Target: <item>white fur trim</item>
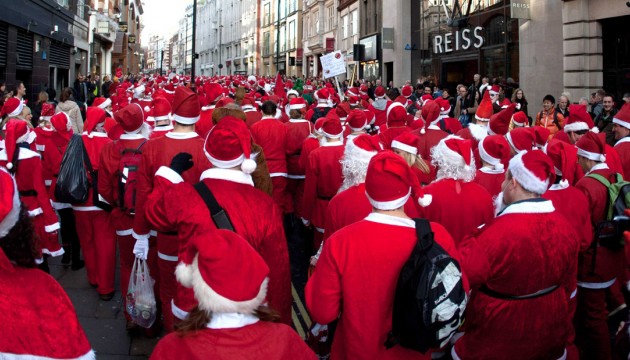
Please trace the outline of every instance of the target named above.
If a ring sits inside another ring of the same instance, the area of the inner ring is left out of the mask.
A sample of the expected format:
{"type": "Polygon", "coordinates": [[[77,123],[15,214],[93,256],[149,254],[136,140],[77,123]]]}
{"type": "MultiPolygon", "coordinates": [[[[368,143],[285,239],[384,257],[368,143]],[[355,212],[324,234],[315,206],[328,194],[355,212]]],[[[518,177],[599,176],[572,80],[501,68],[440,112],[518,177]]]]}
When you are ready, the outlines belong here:
{"type": "Polygon", "coordinates": [[[428,194],[424,194],[423,196],[418,198],[418,204],[423,207],[425,207],[429,206],[432,202],[432,195],[428,194]]]}
{"type": "Polygon", "coordinates": [[[410,228],[415,228],[415,223],[412,219],[399,217],[385,214],[372,212],[363,220],[365,220],[382,224],[407,227],[410,228]]]}
{"type": "Polygon", "coordinates": [[[181,140],[190,139],[198,137],[198,134],[195,132],[170,132],[164,135],[166,137],[177,140],[181,140]]]}
{"type": "Polygon", "coordinates": [[[527,190],[539,195],[543,194],[547,191],[549,184],[549,179],[542,181],[527,168],[523,162],[522,158],[528,151],[522,151],[514,156],[510,161],[508,169],[512,175],[521,186],[527,190]]]}
{"type": "MultiPolygon", "coordinates": [[[[244,159],[242,163],[241,164],[241,170],[246,174],[251,174],[255,171],[257,166],[256,161],[250,158],[251,159],[244,159]]],[[[270,174],[271,178],[272,177],[274,175],[270,174]]],[[[286,173],[283,175],[286,176],[286,173]]]]}
{"type": "Polygon", "coordinates": [[[158,251],[157,254],[159,259],[161,259],[165,261],[174,262],[178,262],[179,259],[178,256],[169,255],[162,253],[158,251]]]}
{"type": "Polygon", "coordinates": [[[230,160],[221,160],[217,159],[214,157],[204,149],[204,153],[205,151],[206,156],[213,166],[220,168],[232,168],[241,165],[245,158],[244,154],[242,154],[238,157],[234,159],[230,160]]]}
{"type": "Polygon", "coordinates": [[[487,122],[486,123],[490,121],[490,119],[488,118],[483,118],[476,115],[478,114],[475,114],[475,118],[479,121],[483,122],[487,122]]]}
{"type": "Polygon", "coordinates": [[[206,283],[201,274],[198,267],[198,253],[194,259],[192,265],[192,275],[191,284],[200,309],[216,313],[236,312],[246,314],[252,314],[264,301],[266,297],[269,278],[264,279],[260,286],[258,294],[252,299],[244,301],[236,301],[228,299],[219,294],[206,283]]]}
{"type": "Polygon", "coordinates": [[[140,134],[128,133],[124,133],[126,134],[121,134],[120,139],[123,140],[133,140],[144,139],[144,137],[140,134]]]}
{"type": "Polygon", "coordinates": [[[378,153],[375,151],[367,151],[355,145],[353,141],[349,140],[346,145],[344,152],[344,156],[349,158],[358,160],[366,164],[378,153]]]}
{"type": "Polygon", "coordinates": [[[125,230],[116,230],[116,235],[121,236],[128,236],[132,235],[132,229],[127,229],[125,230]]]}
{"type": "Polygon", "coordinates": [[[112,103],[111,99],[109,98],[107,98],[104,102],[99,105],[98,104],[98,108],[104,109],[111,105],[112,103]]]}
{"type": "Polygon", "coordinates": [[[171,119],[171,114],[165,114],[167,115],[155,116],[153,117],[154,121],[169,120],[171,119]]]}
{"type": "Polygon", "coordinates": [[[549,191],[554,191],[567,189],[569,187],[569,183],[566,179],[562,179],[558,184],[553,184],[549,189],[549,191]]]}
{"type": "Polygon", "coordinates": [[[322,130],[321,129],[321,133],[326,137],[332,139],[336,139],[341,138],[343,134],[343,130],[338,134],[329,134],[322,130]]]}
{"type": "Polygon", "coordinates": [[[503,174],[505,173],[505,169],[503,168],[498,169],[494,167],[483,167],[479,168],[479,171],[486,174],[503,174]]]}
{"type": "Polygon", "coordinates": [[[207,328],[214,329],[227,329],[242,328],[242,327],[254,324],[259,321],[259,318],[254,315],[250,314],[230,313],[213,313],[210,321],[207,325],[207,328]]]}
{"type": "Polygon", "coordinates": [[[604,154],[596,153],[587,151],[582,149],[578,147],[577,150],[577,155],[580,156],[584,157],[591,160],[599,162],[605,162],[606,158],[604,154]]]}
{"type": "Polygon", "coordinates": [[[630,137],[625,137],[621,139],[615,143],[615,147],[620,144],[630,142],[630,137]]]}
{"type": "MultiPolygon", "coordinates": [[[[19,197],[19,193],[17,190],[17,186],[13,178],[13,192],[14,190],[13,198],[13,202],[12,207],[8,214],[0,222],[0,238],[5,237],[15,225],[18,221],[21,207],[21,203],[19,197]]],[[[0,170],[1,171],[5,170],[0,170]]]]}
{"type": "MultiPolygon", "coordinates": [[[[181,320],[185,320],[188,316],[189,313],[180,308],[175,304],[174,300],[171,300],[171,311],[174,316],[181,320]]],[[[213,319],[215,315],[213,313],[213,319]]]]}
{"type": "Polygon", "coordinates": [[[177,114],[173,114],[173,118],[176,122],[187,125],[193,125],[199,120],[200,116],[198,115],[194,117],[187,117],[181,116],[177,114]]]}
{"type": "Polygon", "coordinates": [[[207,179],[214,179],[225,180],[233,182],[247,185],[254,186],[253,180],[251,175],[246,174],[239,170],[225,169],[216,167],[205,170],[200,177],[200,181],[207,179]]]}
{"type": "Polygon", "coordinates": [[[176,279],[185,287],[190,288],[192,287],[192,282],[193,278],[192,273],[192,266],[184,263],[180,261],[175,270],[176,279]]]}
{"type": "Polygon", "coordinates": [[[52,252],[48,249],[47,248],[43,248],[42,251],[42,253],[47,254],[53,257],[60,256],[64,254],[65,252],[63,248],[60,248],[60,249],[56,251],[52,251],[52,252]]]}
{"type": "Polygon", "coordinates": [[[166,166],[162,166],[156,171],[155,176],[160,176],[170,181],[170,182],[175,184],[180,183],[184,181],[180,174],[179,174],[170,168],[166,166]]]}
{"type": "Polygon", "coordinates": [[[527,201],[511,204],[506,207],[498,216],[501,216],[509,214],[536,214],[551,213],[555,211],[555,209],[551,200],[547,200],[543,201],[527,201]]]}
{"type": "Polygon", "coordinates": [[[20,101],[18,107],[12,112],[8,114],[7,113],[8,117],[14,117],[21,114],[23,109],[24,105],[22,101],[20,101]]]}
{"type": "Polygon", "coordinates": [[[371,205],[375,208],[381,210],[392,210],[397,209],[403,206],[408,200],[411,194],[411,187],[407,194],[400,198],[388,201],[378,201],[373,199],[369,195],[366,190],[366,195],[371,205]]]}
{"type": "Polygon", "coordinates": [[[50,225],[46,225],[45,227],[45,231],[49,233],[56,231],[60,229],[60,223],[58,222],[55,223],[50,225]]]}
{"type": "Polygon", "coordinates": [[[615,283],[616,279],[615,277],[614,279],[604,282],[598,282],[600,283],[594,282],[582,282],[578,281],[577,283],[578,287],[580,287],[590,289],[603,289],[607,288],[611,286],[615,283]]]}
{"type": "Polygon", "coordinates": [[[468,128],[471,134],[476,140],[480,141],[485,138],[488,134],[488,127],[477,124],[473,124],[471,123],[468,128]]]}
{"type": "MultiPolygon", "coordinates": [[[[583,122],[576,122],[565,125],[564,130],[566,132],[572,132],[584,130],[589,130],[589,127],[587,123],[583,122]]],[[[627,127],[630,127],[629,123],[627,127]]],[[[614,119],[613,122],[615,122],[614,119]]]]}
{"type": "Polygon", "coordinates": [[[294,110],[301,109],[306,107],[306,104],[292,104],[294,105],[289,105],[288,108],[290,110],[294,110]]]}
{"type": "MultiPolygon", "coordinates": [[[[487,152],[483,146],[485,138],[480,141],[478,148],[479,154],[482,160],[489,164],[494,166],[497,170],[499,169],[495,167],[498,165],[501,164],[500,159],[493,157],[487,153],[487,152]]],[[[501,170],[503,168],[501,165],[501,170]]]]}
{"type": "Polygon", "coordinates": [[[405,151],[414,155],[417,155],[417,148],[400,142],[395,140],[391,142],[391,148],[394,148],[405,151]]]}
{"type": "MultiPolygon", "coordinates": [[[[0,359],[7,360],[57,360],[61,358],[53,357],[41,356],[25,354],[15,354],[0,352],[0,359]]],[[[89,352],[76,358],[68,359],[66,360],[95,360],[96,358],[95,352],[91,349],[89,352]]]]}
{"type": "Polygon", "coordinates": [[[38,207],[38,208],[31,210],[28,211],[29,218],[30,217],[35,217],[41,214],[43,214],[43,211],[41,207],[38,207]]]}
{"type": "MultiPolygon", "coordinates": [[[[613,123],[624,127],[628,129],[630,129],[630,123],[615,117],[613,117],[613,123]]],[[[565,127],[566,129],[566,126],[565,127]]]]}
{"type": "MultiPolygon", "coordinates": [[[[19,150],[18,160],[23,160],[31,158],[40,157],[40,154],[29,149],[20,147],[19,150]]],[[[6,150],[4,150],[6,149],[0,150],[0,160],[3,161],[8,161],[7,158],[6,150]]],[[[16,148],[16,151],[18,151],[18,148],[16,148]]]]}
{"type": "Polygon", "coordinates": [[[133,229],[131,234],[134,239],[139,240],[146,240],[148,241],[150,234],[137,234],[133,229]]]}

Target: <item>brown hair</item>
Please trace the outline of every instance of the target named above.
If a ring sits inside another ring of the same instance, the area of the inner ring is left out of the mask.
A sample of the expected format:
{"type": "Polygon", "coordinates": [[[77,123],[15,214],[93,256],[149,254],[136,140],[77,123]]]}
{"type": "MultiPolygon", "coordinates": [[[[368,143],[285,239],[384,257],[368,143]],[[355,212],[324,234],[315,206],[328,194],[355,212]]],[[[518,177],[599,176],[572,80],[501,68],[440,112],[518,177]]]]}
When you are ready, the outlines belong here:
{"type": "Polygon", "coordinates": [[[304,114],[302,110],[303,109],[291,109],[289,113],[290,119],[302,119],[304,114]]]}
{"type": "Polygon", "coordinates": [[[234,99],[236,104],[237,104],[240,106],[246,94],[246,92],[244,88],[242,87],[238,87],[235,92],[234,99]]]}
{"type": "MultiPolygon", "coordinates": [[[[189,314],[187,318],[174,326],[174,328],[178,336],[182,337],[206,328],[212,317],[211,313],[201,309],[197,305],[189,314]]],[[[262,321],[273,322],[277,322],[281,319],[279,313],[272,309],[266,306],[260,306],[255,310],[254,315],[262,321]]]]}
{"type": "Polygon", "coordinates": [[[212,122],[216,125],[223,117],[228,116],[232,116],[240,119],[246,121],[247,118],[245,113],[236,104],[236,107],[231,107],[229,103],[226,107],[219,108],[215,108],[212,114],[212,122]]]}
{"type": "Polygon", "coordinates": [[[60,102],[64,102],[71,99],[72,95],[73,95],[72,90],[71,88],[67,87],[63,89],[60,96],[60,102]]]}
{"type": "Polygon", "coordinates": [[[39,257],[38,252],[35,246],[35,238],[36,236],[31,219],[25,206],[21,205],[18,221],[11,229],[6,236],[0,239],[0,247],[9,260],[21,267],[30,268],[36,267],[35,259],[39,257]]]}

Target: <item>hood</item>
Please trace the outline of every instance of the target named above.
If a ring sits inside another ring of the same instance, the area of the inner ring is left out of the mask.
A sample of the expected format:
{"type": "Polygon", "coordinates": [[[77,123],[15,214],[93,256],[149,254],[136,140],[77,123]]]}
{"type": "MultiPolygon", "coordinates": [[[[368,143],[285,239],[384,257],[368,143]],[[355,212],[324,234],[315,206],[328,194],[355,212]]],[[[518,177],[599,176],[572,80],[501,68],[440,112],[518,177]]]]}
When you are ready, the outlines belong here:
{"type": "Polygon", "coordinates": [[[65,102],[61,102],[57,105],[57,109],[62,110],[60,111],[68,112],[75,108],[79,107],[78,106],[74,101],[67,101],[65,102]]]}

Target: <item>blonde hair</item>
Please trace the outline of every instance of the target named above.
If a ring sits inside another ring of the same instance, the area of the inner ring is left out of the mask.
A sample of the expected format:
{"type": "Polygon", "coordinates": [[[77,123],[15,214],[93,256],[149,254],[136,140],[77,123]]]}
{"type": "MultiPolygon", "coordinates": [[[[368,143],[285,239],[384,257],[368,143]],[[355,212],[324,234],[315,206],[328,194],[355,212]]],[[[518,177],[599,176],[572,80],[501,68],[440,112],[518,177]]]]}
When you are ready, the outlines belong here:
{"type": "Polygon", "coordinates": [[[400,149],[396,149],[399,150],[399,154],[407,163],[411,167],[416,167],[425,174],[429,174],[430,170],[426,162],[419,156],[400,149]]]}

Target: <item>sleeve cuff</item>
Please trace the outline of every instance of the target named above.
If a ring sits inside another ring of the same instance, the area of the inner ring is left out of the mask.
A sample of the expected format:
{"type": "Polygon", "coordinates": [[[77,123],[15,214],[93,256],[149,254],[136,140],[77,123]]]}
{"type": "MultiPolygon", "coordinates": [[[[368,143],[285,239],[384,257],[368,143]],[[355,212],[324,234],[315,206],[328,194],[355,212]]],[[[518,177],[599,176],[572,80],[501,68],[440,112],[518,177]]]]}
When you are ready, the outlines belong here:
{"type": "Polygon", "coordinates": [[[182,177],[176,172],[170,168],[165,166],[161,166],[155,174],[155,176],[160,176],[171,182],[175,184],[180,183],[184,181],[182,177]]]}
{"type": "Polygon", "coordinates": [[[45,231],[49,233],[56,231],[60,229],[60,224],[58,222],[53,224],[45,226],[45,231]]]}
{"type": "Polygon", "coordinates": [[[150,234],[138,234],[134,231],[133,230],[131,236],[137,240],[141,240],[144,239],[148,240],[150,234]]]}

